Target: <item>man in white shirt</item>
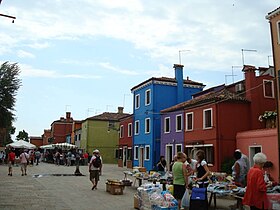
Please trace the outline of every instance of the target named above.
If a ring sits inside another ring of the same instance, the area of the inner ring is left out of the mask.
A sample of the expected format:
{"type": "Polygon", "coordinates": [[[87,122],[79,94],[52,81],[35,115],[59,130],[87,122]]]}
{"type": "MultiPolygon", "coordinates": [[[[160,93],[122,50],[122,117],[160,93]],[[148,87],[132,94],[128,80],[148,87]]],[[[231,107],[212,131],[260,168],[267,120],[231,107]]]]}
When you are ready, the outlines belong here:
{"type": "Polygon", "coordinates": [[[91,158],[89,166],[90,180],[91,181],[93,186],[92,185],[92,190],[97,189],[97,185],[99,180],[99,174],[101,170],[102,166],[102,161],[101,159],[99,150],[95,149],[93,152],[92,158],[91,158]]]}
{"type": "Polygon", "coordinates": [[[236,149],[235,152],[240,152],[241,154],[241,159],[244,163],[245,167],[245,172],[243,173],[247,174],[250,168],[249,161],[248,157],[244,154],[242,153],[240,149],[236,149]]]}

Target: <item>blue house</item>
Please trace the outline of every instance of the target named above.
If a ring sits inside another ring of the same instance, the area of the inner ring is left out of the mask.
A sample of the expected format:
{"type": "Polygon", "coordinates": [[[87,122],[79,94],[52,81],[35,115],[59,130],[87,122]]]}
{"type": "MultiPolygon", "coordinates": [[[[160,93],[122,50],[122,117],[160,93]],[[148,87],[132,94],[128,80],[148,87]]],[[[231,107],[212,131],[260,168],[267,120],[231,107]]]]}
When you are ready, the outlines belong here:
{"type": "Polygon", "coordinates": [[[183,65],[174,64],[175,74],[175,78],[169,78],[165,77],[157,78],[153,77],[133,87],[131,90],[134,96],[133,105],[133,121],[134,125],[133,146],[133,165],[136,166],[144,167],[148,170],[154,169],[156,164],[159,159],[160,155],[161,120],[160,111],[167,108],[187,100],[191,99],[193,94],[202,91],[205,86],[201,83],[192,81],[187,77],[186,81],[183,78],[183,65]]]}

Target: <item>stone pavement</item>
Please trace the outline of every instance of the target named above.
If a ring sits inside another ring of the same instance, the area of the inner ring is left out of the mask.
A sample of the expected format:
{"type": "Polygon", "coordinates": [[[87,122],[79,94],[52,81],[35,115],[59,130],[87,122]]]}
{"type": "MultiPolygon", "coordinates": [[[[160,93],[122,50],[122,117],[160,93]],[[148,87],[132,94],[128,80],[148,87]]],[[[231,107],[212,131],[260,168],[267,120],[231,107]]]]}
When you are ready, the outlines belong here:
{"type": "MultiPolygon", "coordinates": [[[[136,187],[125,187],[123,195],[112,195],[106,192],[106,185],[105,183],[107,179],[124,179],[123,169],[111,164],[104,164],[103,169],[103,173],[100,179],[97,190],[91,190],[91,182],[89,181],[88,166],[80,166],[80,172],[86,176],[46,176],[35,178],[32,175],[39,174],[73,174],[75,171],[75,166],[56,166],[52,164],[45,163],[41,163],[37,166],[28,166],[27,172],[27,176],[21,176],[20,167],[13,167],[13,177],[8,176],[8,169],[7,165],[0,165],[0,209],[15,210],[23,209],[30,210],[50,209],[51,210],[86,210],[90,209],[99,210],[133,210],[133,196],[136,191],[136,187]]],[[[234,200],[222,199],[218,198],[217,201],[218,209],[230,209],[228,205],[232,205],[236,202],[234,200]]]]}

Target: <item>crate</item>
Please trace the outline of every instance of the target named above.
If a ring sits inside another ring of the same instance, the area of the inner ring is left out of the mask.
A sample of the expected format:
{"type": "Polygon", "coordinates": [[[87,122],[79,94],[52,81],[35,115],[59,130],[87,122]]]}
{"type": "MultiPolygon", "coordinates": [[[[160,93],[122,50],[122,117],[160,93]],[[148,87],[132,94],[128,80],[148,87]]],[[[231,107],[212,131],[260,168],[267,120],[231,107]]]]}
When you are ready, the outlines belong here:
{"type": "Polygon", "coordinates": [[[106,191],[113,195],[121,195],[123,194],[124,186],[125,185],[119,184],[118,185],[106,183],[106,191]]]}

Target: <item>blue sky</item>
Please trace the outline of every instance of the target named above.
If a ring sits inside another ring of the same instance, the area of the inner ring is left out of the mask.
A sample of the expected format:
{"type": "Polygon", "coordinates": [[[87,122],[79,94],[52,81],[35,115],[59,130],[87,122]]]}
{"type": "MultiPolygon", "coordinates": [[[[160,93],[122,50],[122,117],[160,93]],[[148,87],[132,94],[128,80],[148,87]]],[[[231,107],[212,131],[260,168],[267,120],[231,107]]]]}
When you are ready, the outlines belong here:
{"type": "Polygon", "coordinates": [[[22,86],[18,92],[15,112],[17,119],[14,124],[16,128],[16,134],[23,129],[31,136],[38,136],[42,134],[44,129],[49,129],[52,122],[65,115],[65,111],[70,111],[73,118],[79,120],[107,111],[116,112],[118,106],[124,106],[124,111],[132,114],[132,96],[130,89],[134,86],[151,77],[174,77],[173,64],[179,63],[179,51],[181,51],[181,61],[184,66],[184,77],[199,82],[203,82],[207,88],[220,84],[232,82],[232,78],[228,76],[234,71],[234,81],[244,79],[240,67],[231,67],[242,65],[241,49],[254,49],[258,52],[244,52],[245,63],[257,66],[264,66],[273,65],[271,57],[271,45],[269,24],[265,17],[267,13],[279,7],[280,0],[234,0],[230,1],[218,0],[184,0],[162,1],[134,0],[46,0],[42,1],[28,0],[3,0],[0,6],[0,13],[17,17],[14,24],[9,18],[0,17],[0,62],[10,61],[18,63],[21,69],[22,86]]]}

